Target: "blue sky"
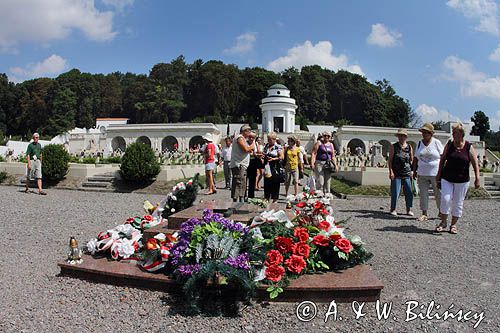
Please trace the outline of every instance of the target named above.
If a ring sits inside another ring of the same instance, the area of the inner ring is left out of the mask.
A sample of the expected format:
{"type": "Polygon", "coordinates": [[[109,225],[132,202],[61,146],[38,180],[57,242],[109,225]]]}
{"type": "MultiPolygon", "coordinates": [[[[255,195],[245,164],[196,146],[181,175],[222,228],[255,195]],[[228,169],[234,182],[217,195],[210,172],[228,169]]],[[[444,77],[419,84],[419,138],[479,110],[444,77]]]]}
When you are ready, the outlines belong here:
{"type": "Polygon", "coordinates": [[[259,66],[278,71],[290,66],[317,64],[334,70],[345,69],[365,75],[371,81],[387,78],[400,95],[407,99],[424,120],[468,120],[475,110],[482,110],[489,116],[492,127],[497,130],[500,125],[500,1],[494,0],[326,1],[176,1],[140,0],[1,0],[0,5],[0,72],[5,72],[14,83],[40,76],[53,77],[71,68],[93,73],[125,72],[146,73],[158,62],[168,62],[182,53],[189,63],[198,58],[205,60],[218,59],[243,67],[259,66]]]}

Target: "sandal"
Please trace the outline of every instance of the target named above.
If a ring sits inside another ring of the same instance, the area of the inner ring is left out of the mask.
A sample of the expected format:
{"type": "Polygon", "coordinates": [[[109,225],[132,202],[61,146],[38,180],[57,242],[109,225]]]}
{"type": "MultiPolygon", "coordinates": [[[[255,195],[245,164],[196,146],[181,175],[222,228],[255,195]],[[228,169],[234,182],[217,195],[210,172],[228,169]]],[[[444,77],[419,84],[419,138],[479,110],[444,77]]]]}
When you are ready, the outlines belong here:
{"type": "Polygon", "coordinates": [[[446,223],[441,222],[436,228],[435,231],[439,233],[443,232],[446,228],[447,227],[446,223]]]}
{"type": "Polygon", "coordinates": [[[456,225],[451,225],[450,227],[450,231],[448,231],[452,234],[457,234],[458,232],[456,225]]]}
{"type": "Polygon", "coordinates": [[[42,191],[41,191],[37,194],[42,195],[47,195],[47,193],[42,191]]]}
{"type": "Polygon", "coordinates": [[[422,215],[416,219],[421,222],[429,220],[427,219],[429,218],[425,215],[422,215]]]}
{"type": "Polygon", "coordinates": [[[25,189],[23,192],[27,194],[31,193],[30,192],[30,190],[29,189],[25,189]]]}

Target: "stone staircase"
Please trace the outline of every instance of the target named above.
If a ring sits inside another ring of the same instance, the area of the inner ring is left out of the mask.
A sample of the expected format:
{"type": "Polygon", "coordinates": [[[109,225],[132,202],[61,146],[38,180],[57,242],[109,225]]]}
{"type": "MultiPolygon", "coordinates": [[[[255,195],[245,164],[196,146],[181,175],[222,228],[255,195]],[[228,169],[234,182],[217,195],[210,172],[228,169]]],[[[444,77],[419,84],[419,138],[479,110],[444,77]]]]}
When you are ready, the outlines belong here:
{"type": "Polygon", "coordinates": [[[491,197],[496,199],[500,199],[500,187],[496,185],[495,184],[493,177],[489,177],[487,175],[484,179],[484,187],[491,197]]]}
{"type": "Polygon", "coordinates": [[[113,192],[113,184],[115,177],[112,173],[105,173],[103,174],[95,175],[87,178],[82,184],[80,190],[97,191],[113,192]]]}

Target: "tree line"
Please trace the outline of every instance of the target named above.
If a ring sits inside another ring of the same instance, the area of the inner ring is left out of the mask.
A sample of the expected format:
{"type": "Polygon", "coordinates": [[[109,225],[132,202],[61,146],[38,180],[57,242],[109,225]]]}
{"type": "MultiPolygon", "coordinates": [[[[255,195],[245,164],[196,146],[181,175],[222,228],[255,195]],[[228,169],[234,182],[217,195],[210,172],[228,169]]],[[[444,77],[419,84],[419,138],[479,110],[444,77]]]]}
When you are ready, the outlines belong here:
{"type": "Polygon", "coordinates": [[[38,78],[16,84],[9,82],[6,74],[0,74],[0,135],[27,135],[37,130],[42,136],[53,136],[75,127],[92,128],[97,117],[127,117],[133,123],[211,122],[216,123],[243,122],[256,124],[261,122],[260,102],[266,95],[266,90],[275,83],[282,83],[289,88],[299,107],[296,115],[297,123],[304,127],[308,124],[345,124],[400,127],[406,127],[417,119],[407,100],[399,96],[388,81],[384,79],[373,84],[360,75],[341,70],[335,72],[316,65],[304,67],[300,70],[292,67],[278,73],[258,67],[240,69],[235,65],[213,60],[205,62],[197,60],[189,65],[182,55],[168,63],[159,63],[153,66],[148,75],[129,73],[92,74],[73,69],[54,78],[38,78]]]}

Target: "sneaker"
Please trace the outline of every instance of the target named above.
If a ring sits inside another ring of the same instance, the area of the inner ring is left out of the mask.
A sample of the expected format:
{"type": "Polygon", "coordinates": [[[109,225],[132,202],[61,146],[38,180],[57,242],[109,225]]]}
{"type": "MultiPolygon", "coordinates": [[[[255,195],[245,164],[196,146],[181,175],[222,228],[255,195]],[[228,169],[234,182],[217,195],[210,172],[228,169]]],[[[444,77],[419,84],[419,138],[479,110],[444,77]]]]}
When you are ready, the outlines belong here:
{"type": "Polygon", "coordinates": [[[407,211],[407,215],[412,216],[414,216],[414,213],[411,211],[409,211],[408,213],[407,211]]]}
{"type": "Polygon", "coordinates": [[[396,210],[392,211],[389,213],[393,216],[397,216],[398,215],[396,211],[394,211],[396,210]]]}

